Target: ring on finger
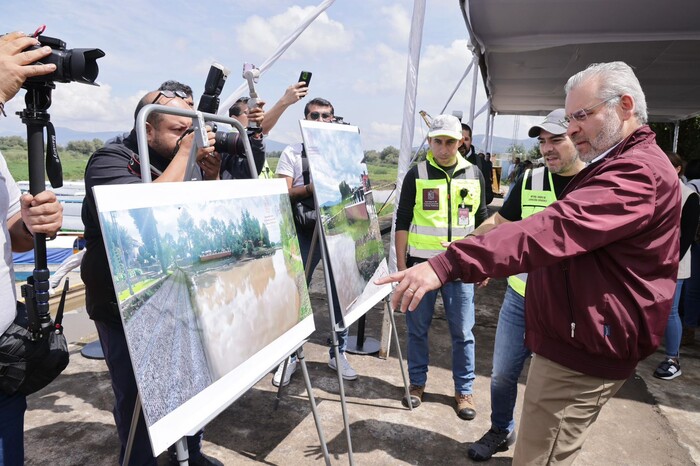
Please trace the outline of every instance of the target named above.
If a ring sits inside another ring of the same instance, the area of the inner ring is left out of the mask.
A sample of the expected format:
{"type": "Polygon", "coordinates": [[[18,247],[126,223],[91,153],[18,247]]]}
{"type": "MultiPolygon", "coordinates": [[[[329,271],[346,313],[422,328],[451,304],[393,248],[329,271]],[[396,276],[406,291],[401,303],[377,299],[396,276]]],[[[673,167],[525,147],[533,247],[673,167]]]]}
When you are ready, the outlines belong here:
{"type": "Polygon", "coordinates": [[[407,288],[407,291],[411,293],[411,294],[415,294],[415,291],[411,288],[407,288]]]}

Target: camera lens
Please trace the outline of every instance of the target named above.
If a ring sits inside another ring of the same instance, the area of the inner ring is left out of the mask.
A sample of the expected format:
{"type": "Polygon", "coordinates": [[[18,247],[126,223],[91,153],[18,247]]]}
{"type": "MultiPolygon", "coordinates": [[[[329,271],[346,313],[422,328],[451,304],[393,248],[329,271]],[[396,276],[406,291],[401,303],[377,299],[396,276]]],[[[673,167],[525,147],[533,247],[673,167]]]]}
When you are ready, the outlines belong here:
{"type": "Polygon", "coordinates": [[[237,151],[236,143],[237,145],[237,133],[233,132],[217,131],[215,134],[215,142],[214,146],[216,151],[222,153],[235,154],[237,151]]]}

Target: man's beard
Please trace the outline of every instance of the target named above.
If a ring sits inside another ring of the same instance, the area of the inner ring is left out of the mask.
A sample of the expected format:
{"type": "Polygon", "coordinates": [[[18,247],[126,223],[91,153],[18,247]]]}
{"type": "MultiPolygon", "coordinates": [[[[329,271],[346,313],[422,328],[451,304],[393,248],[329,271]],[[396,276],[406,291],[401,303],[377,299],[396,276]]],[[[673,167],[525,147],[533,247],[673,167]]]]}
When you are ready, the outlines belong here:
{"type": "Polygon", "coordinates": [[[585,162],[589,162],[617,144],[623,139],[622,121],[617,116],[614,111],[606,108],[606,118],[599,134],[594,139],[589,141],[590,149],[586,152],[579,152],[579,158],[585,162]]]}

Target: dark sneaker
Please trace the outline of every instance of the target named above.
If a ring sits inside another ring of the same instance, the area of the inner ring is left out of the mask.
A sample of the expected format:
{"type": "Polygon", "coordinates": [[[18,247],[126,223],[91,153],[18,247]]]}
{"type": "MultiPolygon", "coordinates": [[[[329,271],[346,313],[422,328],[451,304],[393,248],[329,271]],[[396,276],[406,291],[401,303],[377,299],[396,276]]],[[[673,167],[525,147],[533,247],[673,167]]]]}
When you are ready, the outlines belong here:
{"type": "MultiPolygon", "coordinates": [[[[425,386],[422,386],[411,384],[410,383],[409,390],[411,406],[414,408],[416,408],[421,405],[424,392],[425,386]]],[[[402,405],[408,408],[409,406],[406,396],[402,397],[402,405]]]]}
{"type": "Polygon", "coordinates": [[[657,378],[665,380],[671,380],[683,374],[682,373],[679,363],[675,360],[671,358],[669,358],[659,364],[653,375],[657,378]]]}
{"type": "Polygon", "coordinates": [[[476,417],[476,413],[473,396],[472,394],[462,394],[457,392],[455,395],[456,405],[456,409],[458,417],[464,420],[472,420],[476,417]]]}
{"type": "Polygon", "coordinates": [[[515,431],[510,433],[505,429],[500,429],[496,427],[492,427],[483,437],[469,447],[468,452],[468,457],[475,461],[486,461],[490,459],[494,453],[508,450],[509,447],[515,443],[516,437],[515,431]]]}

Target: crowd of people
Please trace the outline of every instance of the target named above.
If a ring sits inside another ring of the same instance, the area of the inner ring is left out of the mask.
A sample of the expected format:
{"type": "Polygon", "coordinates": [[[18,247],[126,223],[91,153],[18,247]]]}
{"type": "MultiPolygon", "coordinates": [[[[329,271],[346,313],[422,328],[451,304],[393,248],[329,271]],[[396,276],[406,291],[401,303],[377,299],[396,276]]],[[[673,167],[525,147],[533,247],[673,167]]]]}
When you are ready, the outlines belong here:
{"type": "MultiPolygon", "coordinates": [[[[666,354],[653,376],[669,381],[680,376],[680,345],[693,339],[700,309],[700,247],[697,236],[700,213],[700,163],[685,167],[679,155],[661,152],[647,123],[646,98],[633,70],[621,61],[592,65],[567,80],[564,108],[555,109],[529,131],[545,161],[541,168],[516,158],[509,193],[500,211],[488,218],[486,207],[493,197],[493,167],[489,154],[478,154],[471,143],[472,129],[453,115],[440,115],[430,122],[427,157],[408,170],[397,206],[395,242],[398,271],[377,283],[397,282],[391,299],[394,307],[406,313],[409,395],[401,399],[405,407],[422,406],[430,365],[428,336],[438,294],[442,296],[451,339],[455,413],[462,421],[476,418],[474,314],[475,285],[486,286],[490,278],[509,278],[495,335],[490,398],[491,428],[467,450],[471,459],[482,462],[515,444],[513,464],[542,464],[574,461],[604,404],[613,397],[641,360],[652,354],[663,341],[666,354]],[[528,358],[530,362],[520,424],[516,436],[515,413],[518,379],[528,358]]],[[[120,463],[124,458],[133,411],[138,393],[92,191],[97,185],[141,183],[142,170],[149,170],[154,183],[183,181],[194,141],[190,118],[153,112],[146,122],[150,166],[141,166],[135,129],[107,143],[90,157],[85,172],[86,195],[82,215],[87,243],[80,272],[86,287],[86,310],[97,328],[115,396],[114,419],[121,444],[120,463]]],[[[0,211],[5,260],[0,268],[0,335],[18,318],[11,252],[32,249],[35,233],[54,235],[62,225],[62,207],[52,192],[22,195],[0,155],[0,211]]],[[[233,103],[228,114],[252,130],[238,136],[229,154],[214,149],[215,133],[207,127],[209,146],[196,149],[196,163],[202,180],[273,177],[265,158],[264,139],[285,110],[308,95],[306,82],[289,85],[281,99],[267,112],[262,101],[252,108],[244,97],[233,103]],[[243,149],[243,138],[250,140],[256,172],[252,174],[243,149]]],[[[51,73],[56,66],[33,64],[51,51],[48,47],[22,52],[39,41],[18,32],[0,37],[0,115],[28,77],[51,73]]],[[[0,393],[0,465],[23,465],[23,418],[27,406],[25,395],[0,393]]],[[[292,144],[283,150],[274,176],[286,181],[291,202],[313,201],[314,186],[303,144],[292,144]]],[[[133,118],[149,103],[190,111],[195,106],[191,87],[176,81],[168,81],[139,99],[133,118]]],[[[348,381],[359,378],[345,354],[348,330],[337,328],[327,365],[348,381]]],[[[319,243],[313,243],[314,225],[296,225],[307,282],[322,257],[319,243]]],[[[132,441],[131,464],[156,465],[142,416],[132,441]]],[[[302,114],[307,121],[333,122],[336,112],[330,101],[319,97],[307,101],[302,114]]],[[[202,430],[187,439],[191,465],[221,464],[201,451],[202,430]]],[[[275,386],[288,385],[299,364],[292,354],[271,377],[275,386]]],[[[343,320],[334,286],[329,291],[337,321],[343,320]]]]}

